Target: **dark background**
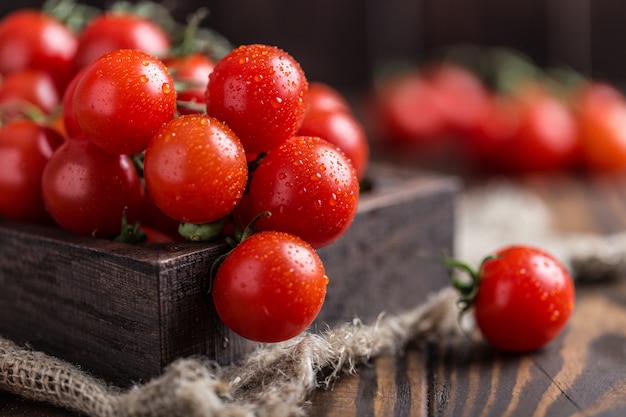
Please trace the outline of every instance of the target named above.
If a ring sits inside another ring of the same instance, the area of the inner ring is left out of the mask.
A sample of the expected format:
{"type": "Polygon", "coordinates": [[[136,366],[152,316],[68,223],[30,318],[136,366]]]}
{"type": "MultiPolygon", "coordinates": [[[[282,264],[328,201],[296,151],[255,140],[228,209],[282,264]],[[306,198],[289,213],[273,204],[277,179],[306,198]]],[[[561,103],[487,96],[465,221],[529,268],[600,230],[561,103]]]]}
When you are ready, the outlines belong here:
{"type": "MultiPolygon", "coordinates": [[[[584,74],[612,82],[621,87],[626,77],[626,0],[360,0],[221,0],[165,0],[177,20],[185,21],[186,16],[200,7],[208,7],[211,14],[204,23],[226,36],[233,44],[268,43],[278,46],[290,53],[301,63],[309,79],[325,81],[341,89],[352,91],[367,87],[378,67],[390,61],[420,63],[442,48],[459,43],[512,47],[528,55],[539,65],[567,66],[584,74]]],[[[3,3],[0,8],[2,14],[19,7],[41,7],[42,1],[25,0],[16,5],[3,3]]],[[[84,2],[104,7],[111,2],[88,0],[84,2]]]]}

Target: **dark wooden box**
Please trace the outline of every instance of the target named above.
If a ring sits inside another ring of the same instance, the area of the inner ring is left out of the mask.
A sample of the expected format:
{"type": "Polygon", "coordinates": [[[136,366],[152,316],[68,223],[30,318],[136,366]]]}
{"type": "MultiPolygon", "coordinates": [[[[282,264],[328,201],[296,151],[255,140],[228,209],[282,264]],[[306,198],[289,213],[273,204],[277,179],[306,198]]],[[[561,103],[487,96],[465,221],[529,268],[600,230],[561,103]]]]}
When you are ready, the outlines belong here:
{"type": "MultiPolygon", "coordinates": [[[[54,229],[0,220],[0,335],[70,361],[98,376],[118,384],[144,381],[159,374],[168,363],[181,356],[204,354],[223,364],[238,360],[253,348],[254,344],[230,332],[215,314],[208,291],[208,271],[212,262],[224,249],[223,245],[188,243],[147,246],[137,246],[73,235],[54,229]]],[[[434,176],[380,166],[373,169],[373,189],[363,194],[356,219],[348,232],[337,242],[320,250],[330,281],[326,302],[312,331],[357,317],[370,321],[382,311],[394,312],[417,305],[431,292],[448,284],[445,268],[421,256],[451,254],[453,245],[454,203],[459,186],[455,178],[434,176]]]]}

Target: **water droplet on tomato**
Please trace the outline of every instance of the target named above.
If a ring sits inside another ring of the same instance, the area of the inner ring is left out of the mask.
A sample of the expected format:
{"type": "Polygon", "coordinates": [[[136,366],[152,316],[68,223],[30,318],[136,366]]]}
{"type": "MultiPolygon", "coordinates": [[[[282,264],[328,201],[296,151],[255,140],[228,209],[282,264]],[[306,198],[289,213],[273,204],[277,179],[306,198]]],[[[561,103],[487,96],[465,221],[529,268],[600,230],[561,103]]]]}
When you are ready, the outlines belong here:
{"type": "Polygon", "coordinates": [[[143,66],[148,66],[149,64],[150,63],[146,60],[143,60],[142,63],[143,66]]]}
{"type": "Polygon", "coordinates": [[[278,176],[280,180],[283,180],[287,178],[287,174],[283,172],[280,172],[278,176]]]}
{"type": "Polygon", "coordinates": [[[148,82],[149,79],[148,78],[146,75],[142,75],[140,76],[140,80],[143,84],[144,83],[148,82]]]}
{"type": "Polygon", "coordinates": [[[271,103],[272,107],[275,108],[280,108],[282,105],[282,98],[278,97],[276,97],[271,103]]]}
{"type": "Polygon", "coordinates": [[[172,92],[172,87],[170,83],[163,83],[162,87],[162,91],[166,94],[168,94],[172,92]]]}

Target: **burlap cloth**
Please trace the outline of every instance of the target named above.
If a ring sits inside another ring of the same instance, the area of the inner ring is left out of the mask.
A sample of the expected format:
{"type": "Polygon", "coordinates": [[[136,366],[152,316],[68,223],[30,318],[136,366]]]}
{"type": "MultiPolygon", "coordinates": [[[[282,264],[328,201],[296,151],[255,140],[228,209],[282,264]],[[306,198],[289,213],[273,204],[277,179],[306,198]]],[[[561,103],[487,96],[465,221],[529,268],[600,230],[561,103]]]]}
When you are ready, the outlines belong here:
{"type": "MultiPolygon", "coordinates": [[[[395,354],[411,341],[443,337],[459,330],[457,295],[450,287],[432,295],[427,302],[399,315],[381,315],[375,323],[365,324],[357,320],[319,334],[306,333],[287,342],[262,346],[241,363],[221,368],[204,357],[182,358],[169,365],[161,376],[143,385],[121,390],[91,376],[72,364],[0,338],[0,389],[31,399],[45,402],[94,417],[133,416],[175,416],[196,417],[223,416],[291,416],[304,414],[303,404],[312,390],[328,385],[343,372],[357,372],[360,364],[380,354],[395,354]]],[[[527,243],[542,247],[560,258],[579,280],[604,280],[624,276],[626,245],[626,233],[607,236],[560,235],[551,229],[551,214],[536,195],[505,184],[464,195],[459,202],[456,249],[457,256],[475,264],[489,251],[509,243],[527,243]],[[515,222],[510,222],[510,211],[515,210],[515,222]]]]}

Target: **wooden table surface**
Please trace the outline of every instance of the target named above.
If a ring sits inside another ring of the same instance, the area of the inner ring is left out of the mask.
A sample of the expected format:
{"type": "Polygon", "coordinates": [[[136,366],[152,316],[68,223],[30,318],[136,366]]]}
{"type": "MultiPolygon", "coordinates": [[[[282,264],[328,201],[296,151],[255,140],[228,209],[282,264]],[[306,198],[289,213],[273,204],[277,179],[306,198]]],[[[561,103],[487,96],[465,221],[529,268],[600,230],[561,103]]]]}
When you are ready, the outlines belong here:
{"type": "MultiPolygon", "coordinates": [[[[495,351],[483,343],[460,337],[441,343],[410,346],[403,355],[379,357],[368,366],[360,366],[358,375],[341,377],[330,389],[314,392],[305,408],[310,416],[372,416],[543,417],[575,416],[580,417],[626,417],[626,279],[619,279],[612,282],[578,285],[576,309],[569,325],[559,338],[542,350],[529,355],[507,355],[495,351]]],[[[562,230],[606,234],[626,230],[626,181],[605,178],[585,179],[563,177],[554,179],[534,178],[524,183],[537,191],[559,215],[557,227],[562,230]]],[[[0,415],[6,417],[68,417],[76,414],[42,404],[31,402],[0,392],[0,415]]]]}

